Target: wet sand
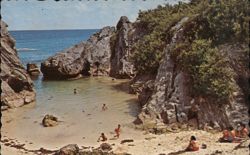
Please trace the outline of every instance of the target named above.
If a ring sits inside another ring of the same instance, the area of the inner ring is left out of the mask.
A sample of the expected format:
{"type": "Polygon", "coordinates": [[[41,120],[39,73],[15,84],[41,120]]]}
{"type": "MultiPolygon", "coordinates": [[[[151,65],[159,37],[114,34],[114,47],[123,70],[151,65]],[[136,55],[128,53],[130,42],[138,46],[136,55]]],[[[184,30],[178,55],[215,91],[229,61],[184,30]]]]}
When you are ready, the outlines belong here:
{"type": "MultiPolygon", "coordinates": [[[[37,103],[30,104],[22,107],[2,112],[3,116],[2,117],[2,135],[12,139],[17,139],[20,144],[25,144],[26,149],[38,149],[41,147],[49,149],[57,149],[69,143],[77,143],[84,146],[89,145],[93,146],[98,145],[97,140],[102,131],[109,137],[113,137],[114,134],[111,134],[117,126],[119,124],[126,126],[134,120],[138,112],[139,108],[136,100],[136,96],[127,93],[127,89],[122,87],[122,84],[128,81],[122,80],[116,80],[114,81],[110,78],[100,78],[89,78],[72,81],[51,81],[45,82],[40,86],[44,87],[38,90],[37,99],[37,103]],[[58,126],[52,127],[43,127],[41,123],[43,118],[47,114],[51,114],[57,117],[61,121],[58,126]],[[103,104],[107,104],[108,110],[104,111],[101,110],[103,104]],[[77,90],[77,94],[72,93],[75,87],[77,90]]],[[[134,135],[135,131],[127,129],[128,134],[134,135]]]]}
{"type": "Polygon", "coordinates": [[[136,101],[137,97],[127,93],[125,87],[121,88],[121,85],[128,81],[120,80],[111,81],[111,78],[94,78],[90,79],[82,79],[74,81],[58,82],[56,81],[46,82],[41,85],[42,87],[38,90],[37,103],[30,104],[23,107],[2,112],[2,123],[3,125],[1,130],[2,134],[2,155],[25,154],[36,154],[33,152],[29,152],[28,150],[39,150],[41,147],[49,150],[56,150],[68,144],[76,144],[80,147],[97,147],[102,143],[96,141],[103,131],[108,138],[108,143],[115,144],[112,149],[117,153],[126,152],[135,155],[157,155],[163,153],[167,154],[173,152],[177,152],[186,148],[191,134],[197,137],[199,144],[203,143],[207,145],[207,149],[202,149],[198,152],[184,153],[182,154],[210,154],[216,151],[222,154],[231,154],[248,155],[249,151],[247,147],[233,150],[238,144],[237,143],[229,144],[216,142],[221,135],[219,132],[214,134],[199,130],[191,131],[183,131],[179,133],[170,133],[159,135],[150,134],[140,130],[136,130],[131,127],[131,123],[135,118],[139,111],[138,105],[136,101]],[[51,114],[56,116],[61,122],[56,127],[43,127],[41,123],[45,114],[51,114]],[[114,130],[118,124],[122,124],[122,130],[120,138],[115,140],[110,140],[114,135],[114,130]],[[23,146],[26,150],[17,149],[4,144],[12,142],[23,146]],[[120,144],[122,139],[132,139],[135,141],[130,143],[120,144]],[[102,104],[107,104],[108,111],[101,111],[102,104]],[[73,88],[77,88],[78,93],[74,96],[73,92],[73,88]],[[4,143],[3,140],[9,141],[4,143]]]}

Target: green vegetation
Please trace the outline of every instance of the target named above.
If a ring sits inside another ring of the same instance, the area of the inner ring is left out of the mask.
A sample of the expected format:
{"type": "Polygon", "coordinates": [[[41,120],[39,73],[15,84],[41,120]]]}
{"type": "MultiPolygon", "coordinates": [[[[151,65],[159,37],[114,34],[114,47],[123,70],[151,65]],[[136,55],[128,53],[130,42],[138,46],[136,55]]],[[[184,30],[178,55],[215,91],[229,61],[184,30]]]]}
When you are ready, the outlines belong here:
{"type": "Polygon", "coordinates": [[[184,17],[189,17],[189,20],[183,25],[184,33],[183,31],[184,38],[183,43],[177,45],[172,49],[170,54],[178,64],[190,74],[193,81],[193,94],[198,95],[207,95],[212,96],[220,100],[226,100],[232,90],[231,82],[232,74],[226,61],[216,47],[225,43],[237,43],[246,44],[248,41],[248,23],[249,19],[248,14],[248,0],[209,0],[205,1],[201,0],[191,0],[190,4],[182,3],[172,6],[171,5],[161,6],[153,10],[144,11],[139,13],[138,21],[135,26],[145,29],[146,34],[132,46],[133,54],[131,58],[135,65],[138,74],[149,73],[155,74],[164,55],[164,49],[168,43],[169,44],[174,33],[171,29],[174,25],[184,17]]]}
{"type": "Polygon", "coordinates": [[[191,75],[193,90],[193,95],[196,96],[204,95],[209,96],[216,98],[221,102],[226,101],[230,93],[233,89],[231,83],[231,79],[233,75],[227,62],[226,58],[222,57],[217,48],[211,48],[211,41],[205,40],[196,40],[190,45],[185,43],[177,45],[173,50],[174,54],[178,51],[179,54],[175,55],[175,59],[181,67],[191,75]]]}

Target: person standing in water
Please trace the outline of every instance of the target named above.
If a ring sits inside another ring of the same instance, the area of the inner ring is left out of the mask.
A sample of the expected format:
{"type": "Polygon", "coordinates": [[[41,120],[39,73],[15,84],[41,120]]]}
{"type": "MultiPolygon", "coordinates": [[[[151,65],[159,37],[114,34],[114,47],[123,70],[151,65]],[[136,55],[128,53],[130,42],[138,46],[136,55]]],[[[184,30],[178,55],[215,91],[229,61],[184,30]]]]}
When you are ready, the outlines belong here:
{"type": "Polygon", "coordinates": [[[74,94],[77,94],[77,91],[75,87],[74,92],[74,94]]]}
{"type": "Polygon", "coordinates": [[[108,109],[106,105],[107,104],[103,104],[102,109],[102,111],[106,111],[108,109]]]}

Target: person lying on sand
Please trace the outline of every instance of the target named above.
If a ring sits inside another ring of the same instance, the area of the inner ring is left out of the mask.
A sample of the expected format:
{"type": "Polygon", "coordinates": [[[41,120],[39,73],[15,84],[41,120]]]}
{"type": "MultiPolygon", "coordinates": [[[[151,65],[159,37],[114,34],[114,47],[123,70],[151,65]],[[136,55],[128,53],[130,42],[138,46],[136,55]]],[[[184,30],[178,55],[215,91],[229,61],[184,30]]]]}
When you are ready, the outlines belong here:
{"type": "Polygon", "coordinates": [[[106,105],[107,104],[103,104],[102,109],[102,111],[106,111],[108,109],[106,105]]]}
{"type": "Polygon", "coordinates": [[[114,130],[116,135],[113,137],[115,137],[119,138],[121,130],[121,127],[119,123],[118,126],[115,130],[114,130]]]}
{"type": "Polygon", "coordinates": [[[241,123],[237,125],[237,132],[236,137],[239,138],[243,138],[243,139],[248,137],[249,131],[248,133],[248,129],[247,129],[245,124],[243,123],[241,123]]]}
{"type": "Polygon", "coordinates": [[[105,142],[103,141],[107,141],[107,138],[104,133],[101,133],[101,136],[98,138],[97,142],[101,141],[105,142]]]}
{"type": "Polygon", "coordinates": [[[197,143],[196,138],[195,136],[191,136],[189,144],[187,148],[186,147],[186,151],[198,151],[199,149],[199,147],[197,143]]]}
{"type": "Polygon", "coordinates": [[[229,127],[228,130],[224,130],[223,132],[223,136],[219,139],[219,142],[227,142],[231,143],[235,140],[235,136],[236,132],[234,131],[232,127],[229,127]]]}

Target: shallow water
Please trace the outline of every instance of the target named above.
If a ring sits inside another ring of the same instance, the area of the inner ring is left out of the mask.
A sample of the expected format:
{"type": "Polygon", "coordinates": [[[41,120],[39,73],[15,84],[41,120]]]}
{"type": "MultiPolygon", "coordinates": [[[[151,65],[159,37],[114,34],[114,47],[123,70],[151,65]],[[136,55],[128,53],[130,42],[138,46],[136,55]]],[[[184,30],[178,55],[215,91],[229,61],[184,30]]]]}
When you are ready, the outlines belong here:
{"type": "MultiPolygon", "coordinates": [[[[41,83],[37,89],[37,102],[26,106],[8,111],[3,113],[3,135],[9,138],[15,138],[23,143],[28,143],[25,145],[33,149],[33,145],[36,148],[45,147],[53,149],[70,143],[82,143],[95,145],[97,139],[101,132],[104,132],[109,138],[113,136],[112,133],[119,123],[124,127],[133,121],[138,113],[139,109],[137,102],[137,97],[134,95],[128,94],[125,84],[127,80],[118,80],[112,81],[112,79],[107,77],[92,77],[71,81],[40,81],[41,83]],[[45,128],[41,124],[43,117],[47,114],[52,114],[59,118],[60,122],[58,126],[45,128]],[[101,108],[103,104],[107,104],[108,110],[102,112],[101,108]],[[72,93],[75,87],[78,93],[76,94],[72,93]],[[29,146],[28,142],[32,142],[33,144],[29,146]],[[6,120],[12,120],[7,123],[6,120]]],[[[131,131],[127,131],[127,134],[131,131]]]]}
{"type": "MultiPolygon", "coordinates": [[[[92,77],[69,81],[43,81],[41,75],[37,79],[33,79],[37,94],[36,99],[36,103],[29,104],[19,108],[13,109],[3,112],[2,123],[2,134],[3,138],[7,138],[15,139],[22,144],[24,143],[26,148],[35,149],[42,147],[50,149],[55,149],[70,143],[74,143],[93,146],[98,144],[96,141],[102,131],[110,138],[113,137],[113,132],[119,123],[122,125],[122,129],[126,127],[126,131],[121,135],[121,139],[127,136],[140,135],[135,131],[127,127],[137,116],[139,109],[137,102],[137,97],[128,93],[127,86],[123,84],[129,81],[123,80],[113,80],[108,77],[92,77]],[[58,126],[44,128],[41,123],[43,118],[46,114],[51,114],[56,116],[61,121],[58,126]],[[100,111],[103,104],[107,105],[108,111],[100,111]],[[74,95],[73,91],[76,87],[78,93],[74,95]]],[[[78,42],[86,40],[92,34],[98,30],[62,30],[58,31],[13,31],[11,33],[16,40],[16,45],[20,59],[24,65],[29,62],[37,63],[38,66],[45,59],[53,55],[59,51],[69,47],[78,42]]]]}

